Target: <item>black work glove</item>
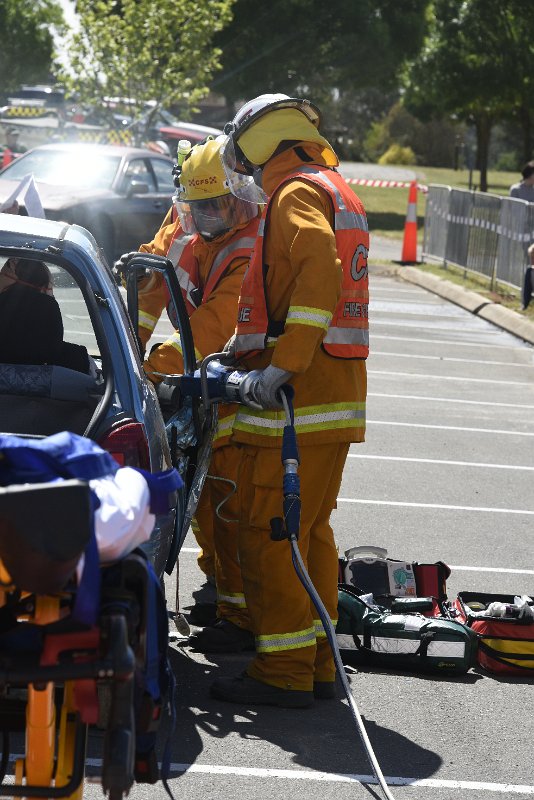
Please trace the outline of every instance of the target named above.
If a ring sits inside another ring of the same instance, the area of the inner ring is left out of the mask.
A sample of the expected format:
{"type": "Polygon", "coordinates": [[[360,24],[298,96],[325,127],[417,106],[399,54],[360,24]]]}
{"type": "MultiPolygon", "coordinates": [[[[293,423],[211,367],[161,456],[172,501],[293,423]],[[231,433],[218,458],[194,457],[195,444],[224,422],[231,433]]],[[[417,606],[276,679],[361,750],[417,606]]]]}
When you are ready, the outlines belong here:
{"type": "MultiPolygon", "coordinates": [[[[122,255],[119,259],[114,262],[113,269],[117,284],[126,284],[127,271],[126,269],[129,262],[134,256],[139,255],[139,251],[133,251],[122,255]]],[[[142,279],[145,273],[141,272],[138,275],[138,280],[142,279]]]]}

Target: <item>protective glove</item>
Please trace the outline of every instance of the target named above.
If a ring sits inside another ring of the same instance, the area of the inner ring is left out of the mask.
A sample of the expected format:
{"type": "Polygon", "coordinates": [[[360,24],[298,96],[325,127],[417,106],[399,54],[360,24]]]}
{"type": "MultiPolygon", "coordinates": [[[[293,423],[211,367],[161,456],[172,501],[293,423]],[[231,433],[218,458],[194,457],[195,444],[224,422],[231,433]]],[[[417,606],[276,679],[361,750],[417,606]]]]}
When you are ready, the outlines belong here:
{"type": "Polygon", "coordinates": [[[224,346],[222,351],[225,355],[225,362],[231,363],[235,362],[236,358],[236,334],[234,333],[227,342],[224,346]]]}
{"type": "Polygon", "coordinates": [[[254,370],[249,372],[241,384],[239,391],[241,400],[244,404],[257,410],[268,409],[279,409],[283,408],[281,397],[279,390],[282,385],[288,382],[291,378],[293,373],[283,370],[270,364],[265,370],[254,370]]]}
{"type": "MultiPolygon", "coordinates": [[[[119,259],[114,262],[113,269],[118,285],[122,282],[126,282],[127,273],[126,268],[129,262],[134,256],[139,255],[139,251],[133,251],[122,255],[119,259]]],[[[143,273],[139,273],[138,280],[144,276],[143,273]]]]}

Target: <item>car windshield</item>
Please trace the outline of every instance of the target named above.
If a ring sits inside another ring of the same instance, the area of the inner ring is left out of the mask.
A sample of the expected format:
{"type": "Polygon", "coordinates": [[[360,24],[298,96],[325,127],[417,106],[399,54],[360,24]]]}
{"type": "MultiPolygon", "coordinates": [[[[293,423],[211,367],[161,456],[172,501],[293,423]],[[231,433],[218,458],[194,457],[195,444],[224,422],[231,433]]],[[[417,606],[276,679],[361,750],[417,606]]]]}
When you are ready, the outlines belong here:
{"type": "Polygon", "coordinates": [[[155,117],[157,120],[159,116],[159,118],[163,124],[168,126],[179,127],[181,123],[176,117],[169,112],[163,109],[159,109],[155,117]]]}
{"type": "Polygon", "coordinates": [[[120,155],[116,156],[84,152],[82,158],[79,153],[54,150],[37,150],[19,157],[2,173],[2,178],[15,180],[20,179],[29,174],[33,174],[35,180],[54,185],[63,185],[83,187],[85,189],[110,189],[121,161],[120,155]]]}

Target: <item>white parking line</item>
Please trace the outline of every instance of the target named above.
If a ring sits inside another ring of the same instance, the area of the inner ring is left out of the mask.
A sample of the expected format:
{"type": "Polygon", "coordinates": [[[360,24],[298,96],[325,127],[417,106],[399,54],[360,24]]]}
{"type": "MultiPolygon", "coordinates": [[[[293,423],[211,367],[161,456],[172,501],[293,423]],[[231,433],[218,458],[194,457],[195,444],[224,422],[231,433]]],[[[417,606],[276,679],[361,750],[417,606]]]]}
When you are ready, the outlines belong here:
{"type": "Polygon", "coordinates": [[[523,382],[506,380],[494,380],[478,378],[470,378],[463,376],[447,376],[422,373],[413,373],[379,370],[367,370],[368,374],[382,376],[392,376],[408,378],[417,378],[425,380],[434,379],[445,381],[460,381],[463,383],[481,383],[494,385],[517,386],[522,386],[532,388],[532,381],[523,382]]]}
{"type": "Polygon", "coordinates": [[[534,436],[534,432],[524,432],[507,430],[493,429],[485,429],[455,426],[449,426],[402,422],[373,420],[367,419],[366,424],[398,426],[425,429],[448,430],[453,430],[465,432],[473,432],[500,435],[534,436]]]}
{"type": "Polygon", "coordinates": [[[514,363],[497,361],[468,359],[434,355],[425,355],[406,353],[399,353],[383,351],[377,351],[375,348],[372,353],[372,357],[382,356],[400,358],[420,359],[427,360],[433,360],[443,362],[456,362],[468,364],[493,365],[523,369],[534,368],[534,362],[530,364],[514,363]]]}
{"type": "MultiPolygon", "coordinates": [[[[405,337],[390,335],[382,335],[371,332],[371,339],[385,339],[389,341],[416,342],[420,344],[441,344],[455,346],[482,347],[488,349],[488,343],[475,342],[451,340],[425,339],[420,337],[405,337]]],[[[524,350],[526,345],[521,346],[517,345],[504,345],[491,342],[492,349],[496,348],[512,350],[524,350]]],[[[432,330],[431,327],[426,330],[432,330]]]]}
{"type": "MultiPolygon", "coordinates": [[[[253,767],[255,768],[207,764],[191,764],[171,763],[170,768],[171,774],[181,774],[185,773],[232,776],[250,778],[276,779],[330,783],[349,783],[365,785],[378,785],[375,776],[360,774],[343,774],[304,770],[291,770],[253,767]]],[[[438,789],[442,788],[490,792],[506,794],[534,795],[534,786],[477,781],[434,779],[420,779],[411,777],[385,776],[386,782],[391,786],[408,786],[412,788],[431,788],[438,789]]],[[[101,759],[86,759],[87,766],[100,767],[102,763],[101,759]]]]}
{"type": "Polygon", "coordinates": [[[392,501],[348,498],[338,497],[336,502],[341,503],[387,506],[421,508],[429,508],[445,510],[472,511],[490,513],[497,513],[521,515],[534,515],[534,510],[515,509],[491,507],[478,507],[454,505],[392,501]]]}
{"type": "MultiPolygon", "coordinates": [[[[171,777],[186,774],[196,774],[230,776],[249,778],[273,779],[330,783],[348,783],[364,785],[377,785],[377,780],[373,775],[332,773],[306,770],[290,770],[267,768],[234,767],[223,765],[201,764],[171,763],[170,768],[171,777]]],[[[478,791],[517,795],[534,795],[534,786],[529,785],[463,780],[454,780],[392,776],[384,776],[388,786],[407,786],[411,788],[457,789],[469,791],[478,791]]],[[[102,758],[86,758],[85,763],[88,768],[102,768],[102,758]]],[[[23,754],[10,754],[10,762],[23,758],[23,754]]],[[[14,784],[14,775],[6,775],[5,784],[14,784]]],[[[85,782],[88,788],[96,782],[88,775],[85,782]]]]}
{"type": "Polygon", "coordinates": [[[371,295],[373,297],[380,294],[392,294],[394,298],[398,294],[411,294],[423,297],[427,295],[426,291],[415,289],[403,289],[401,288],[397,289],[393,287],[389,288],[382,288],[382,289],[373,287],[371,295]]]}
{"type": "Polygon", "coordinates": [[[515,569],[496,567],[476,567],[468,566],[448,565],[451,570],[482,572],[500,573],[526,575],[534,575],[534,570],[515,569]]]}
{"type": "MultiPolygon", "coordinates": [[[[461,330],[462,334],[477,333],[482,334],[488,338],[486,346],[489,346],[491,339],[498,336],[502,336],[502,330],[489,328],[483,329],[480,325],[480,321],[476,324],[467,325],[459,323],[457,317],[449,323],[437,322],[434,324],[425,326],[420,320],[379,320],[373,317],[371,331],[371,338],[375,327],[406,328],[415,329],[419,332],[434,332],[455,331],[461,330]]],[[[486,323],[489,327],[492,324],[486,323]]]]}
{"type": "Polygon", "coordinates": [[[527,409],[534,409],[534,405],[509,403],[492,402],[477,400],[468,400],[453,398],[447,398],[431,396],[423,396],[407,395],[372,392],[368,392],[367,397],[378,397],[413,400],[436,402],[453,403],[467,404],[481,406],[501,407],[527,409]]]}
{"type": "MultiPolygon", "coordinates": [[[[410,303],[399,304],[399,309],[392,310],[386,307],[390,304],[386,301],[379,301],[370,304],[371,311],[373,315],[377,313],[385,315],[392,314],[397,315],[402,312],[403,318],[416,316],[421,317],[427,317],[431,315],[433,320],[457,320],[460,315],[453,313],[434,313],[426,311],[422,311],[420,307],[425,304],[418,301],[411,303],[418,308],[410,308],[410,303]]],[[[442,306],[437,307],[442,309],[442,306]]],[[[391,323],[396,325],[396,322],[391,323]]],[[[374,323],[374,315],[373,320],[374,323]]]]}
{"type": "Polygon", "coordinates": [[[506,469],[524,471],[534,471],[534,466],[510,465],[497,464],[478,462],[472,462],[448,460],[408,457],[371,455],[354,453],[349,453],[347,458],[353,458],[392,461],[431,464],[481,468],[502,469],[506,469]]]}

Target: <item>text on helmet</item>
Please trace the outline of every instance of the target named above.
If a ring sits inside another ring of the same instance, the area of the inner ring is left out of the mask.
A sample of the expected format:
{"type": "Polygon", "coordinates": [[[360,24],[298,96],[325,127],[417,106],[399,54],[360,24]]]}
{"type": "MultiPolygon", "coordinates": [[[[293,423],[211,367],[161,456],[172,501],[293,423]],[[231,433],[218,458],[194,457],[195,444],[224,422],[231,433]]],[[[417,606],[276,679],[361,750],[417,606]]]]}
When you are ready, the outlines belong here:
{"type": "Polygon", "coordinates": [[[205,185],[211,185],[217,183],[217,176],[210,176],[206,178],[192,178],[186,181],[188,187],[197,187],[205,185]]]}

